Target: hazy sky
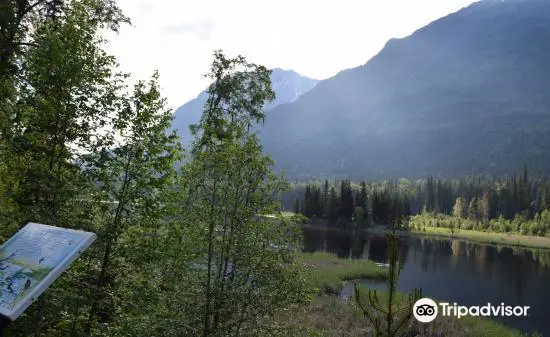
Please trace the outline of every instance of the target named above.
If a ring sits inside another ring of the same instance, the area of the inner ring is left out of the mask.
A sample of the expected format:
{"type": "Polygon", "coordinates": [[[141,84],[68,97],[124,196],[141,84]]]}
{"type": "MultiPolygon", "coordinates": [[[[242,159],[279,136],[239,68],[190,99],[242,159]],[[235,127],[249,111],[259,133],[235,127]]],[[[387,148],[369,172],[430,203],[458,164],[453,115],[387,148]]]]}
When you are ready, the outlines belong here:
{"type": "Polygon", "coordinates": [[[112,37],[108,50],[118,57],[122,69],[133,74],[136,78],[147,79],[155,69],[160,71],[162,89],[171,107],[175,108],[198,95],[207,85],[201,75],[208,72],[213,50],[222,48],[230,57],[241,53],[250,61],[274,68],[292,69],[303,75],[319,79],[324,79],[335,75],[338,71],[363,64],[381,49],[387,40],[393,37],[404,37],[432,21],[470,4],[472,0],[307,0],[117,0],[125,14],[131,18],[133,26],[124,27],[118,35],[112,37]]]}

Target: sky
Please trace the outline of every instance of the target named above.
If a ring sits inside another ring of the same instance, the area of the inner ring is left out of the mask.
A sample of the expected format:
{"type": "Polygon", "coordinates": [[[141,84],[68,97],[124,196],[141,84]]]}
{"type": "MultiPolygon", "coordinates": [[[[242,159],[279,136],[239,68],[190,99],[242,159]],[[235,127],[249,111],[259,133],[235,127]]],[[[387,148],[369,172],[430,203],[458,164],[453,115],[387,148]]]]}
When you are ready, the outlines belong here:
{"type": "Polygon", "coordinates": [[[427,24],[474,2],[470,0],[303,0],[118,0],[119,6],[132,21],[132,26],[124,26],[118,34],[106,34],[109,41],[106,49],[117,57],[122,71],[131,73],[133,80],[139,79],[148,80],[155,69],[159,71],[162,91],[170,107],[175,108],[196,97],[209,83],[201,76],[208,72],[214,50],[221,49],[229,56],[243,55],[249,61],[273,68],[291,69],[303,75],[318,79],[327,79],[342,70],[362,65],[378,52],[390,38],[405,37],[427,24]]]}

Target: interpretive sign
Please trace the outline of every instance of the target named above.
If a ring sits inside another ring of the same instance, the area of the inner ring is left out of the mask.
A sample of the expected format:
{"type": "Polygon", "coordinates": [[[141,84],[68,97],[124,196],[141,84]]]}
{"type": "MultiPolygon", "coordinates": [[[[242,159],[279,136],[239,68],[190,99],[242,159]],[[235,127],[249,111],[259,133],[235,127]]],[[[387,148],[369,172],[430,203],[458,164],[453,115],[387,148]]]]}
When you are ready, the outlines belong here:
{"type": "Polygon", "coordinates": [[[83,251],[87,249],[96,238],[94,233],[69,229],[34,223],[29,223],[0,247],[0,313],[13,321],[25,311],[31,303],[37,299],[83,251]]]}

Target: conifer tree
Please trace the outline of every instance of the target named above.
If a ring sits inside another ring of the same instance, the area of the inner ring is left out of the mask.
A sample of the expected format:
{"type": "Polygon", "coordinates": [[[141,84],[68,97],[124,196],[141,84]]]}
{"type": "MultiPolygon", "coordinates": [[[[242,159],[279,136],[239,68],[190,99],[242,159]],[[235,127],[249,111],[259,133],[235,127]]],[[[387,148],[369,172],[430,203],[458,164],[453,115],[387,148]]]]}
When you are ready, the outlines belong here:
{"type": "Polygon", "coordinates": [[[293,212],[297,214],[301,213],[300,203],[300,199],[295,199],[294,205],[293,212]]]}
{"type": "Polygon", "coordinates": [[[329,193],[328,204],[328,212],[327,216],[328,220],[331,225],[335,224],[338,219],[339,215],[340,204],[340,200],[338,196],[334,187],[333,185],[330,189],[329,193]]]}
{"type": "Polygon", "coordinates": [[[344,219],[352,219],[354,207],[353,202],[353,196],[351,188],[351,184],[349,180],[344,180],[341,182],[340,199],[340,210],[339,215],[344,219]]]}
{"type": "Polygon", "coordinates": [[[468,211],[468,217],[472,220],[478,220],[478,206],[477,197],[473,197],[475,198],[472,198],[469,204],[468,211]]]}
{"type": "Polygon", "coordinates": [[[456,200],[455,204],[453,208],[453,216],[454,216],[461,219],[465,219],[467,216],[467,212],[464,199],[460,197],[459,196],[456,200]]]}
{"type": "Polygon", "coordinates": [[[387,284],[387,294],[384,299],[378,296],[377,290],[367,290],[367,300],[362,295],[358,283],[354,283],[354,298],[364,316],[374,329],[374,336],[379,337],[398,337],[412,317],[413,307],[416,301],[422,298],[422,289],[414,289],[409,295],[399,299],[397,295],[397,286],[401,269],[400,265],[397,239],[394,231],[388,237],[389,261],[387,284]]]}
{"type": "Polygon", "coordinates": [[[328,180],[325,179],[323,187],[322,201],[323,213],[323,217],[327,217],[328,216],[328,212],[329,192],[329,185],[328,180]]]}
{"type": "Polygon", "coordinates": [[[478,210],[481,219],[485,222],[489,221],[490,209],[489,193],[484,191],[482,197],[479,201],[478,210]]]}

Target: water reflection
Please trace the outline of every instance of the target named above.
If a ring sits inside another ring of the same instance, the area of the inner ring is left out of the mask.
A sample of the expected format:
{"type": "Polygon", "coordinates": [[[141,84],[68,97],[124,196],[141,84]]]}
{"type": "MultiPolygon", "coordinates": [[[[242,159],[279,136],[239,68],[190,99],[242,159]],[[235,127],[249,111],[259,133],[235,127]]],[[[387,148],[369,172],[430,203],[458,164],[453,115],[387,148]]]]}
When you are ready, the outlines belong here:
{"type": "MultiPolygon", "coordinates": [[[[410,291],[414,288],[421,287],[425,296],[465,305],[484,305],[488,303],[499,304],[503,302],[507,305],[531,305],[530,317],[506,317],[494,318],[508,325],[524,331],[539,331],[550,337],[550,325],[547,321],[550,310],[550,252],[542,250],[490,246],[457,240],[445,240],[416,236],[399,238],[399,251],[402,271],[398,288],[402,291],[410,291]]],[[[310,229],[304,229],[304,244],[306,252],[325,251],[336,253],[339,257],[369,259],[386,264],[388,258],[388,247],[386,238],[382,236],[363,235],[310,229]]]]}

